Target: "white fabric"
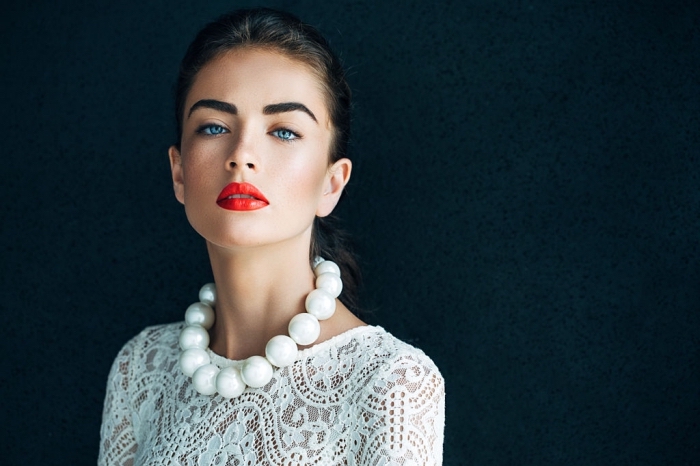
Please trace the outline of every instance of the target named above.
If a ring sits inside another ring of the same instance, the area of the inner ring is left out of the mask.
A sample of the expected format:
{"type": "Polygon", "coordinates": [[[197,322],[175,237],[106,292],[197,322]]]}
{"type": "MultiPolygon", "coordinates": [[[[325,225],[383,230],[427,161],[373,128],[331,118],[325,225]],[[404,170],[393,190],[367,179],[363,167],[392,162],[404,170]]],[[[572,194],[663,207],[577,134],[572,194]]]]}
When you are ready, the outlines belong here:
{"type": "MultiPolygon", "coordinates": [[[[444,382],[434,363],[421,351],[397,339],[378,326],[359,327],[300,352],[297,361],[291,366],[276,370],[271,381],[260,389],[247,388],[238,399],[199,395],[178,366],[178,336],[183,323],[148,327],[124,346],[114,362],[109,376],[102,423],[99,465],[220,465],[225,466],[254,465],[441,465],[444,424],[444,382]]],[[[241,364],[210,353],[214,363],[221,366],[241,364]]]]}

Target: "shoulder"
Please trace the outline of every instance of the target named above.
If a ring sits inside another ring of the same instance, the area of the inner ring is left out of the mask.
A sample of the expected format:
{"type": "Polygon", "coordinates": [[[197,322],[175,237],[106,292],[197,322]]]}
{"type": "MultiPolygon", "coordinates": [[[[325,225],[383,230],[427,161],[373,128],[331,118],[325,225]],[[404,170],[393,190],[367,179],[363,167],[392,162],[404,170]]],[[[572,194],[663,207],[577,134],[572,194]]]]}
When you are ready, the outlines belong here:
{"type": "Polygon", "coordinates": [[[439,370],[433,361],[421,350],[397,338],[380,327],[372,327],[358,334],[355,338],[358,343],[357,353],[362,354],[361,366],[364,396],[375,400],[390,397],[409,395],[414,402],[420,405],[425,403],[432,404],[444,402],[444,380],[439,370]]]}
{"type": "Polygon", "coordinates": [[[117,371],[125,375],[128,373],[133,373],[134,369],[142,364],[145,360],[162,359],[170,356],[177,351],[178,345],[179,334],[184,324],[183,322],[164,324],[147,327],[124,344],[114,361],[112,369],[112,373],[117,371]]]}
{"type": "Polygon", "coordinates": [[[147,327],[134,337],[132,338],[131,342],[136,345],[146,347],[156,344],[171,343],[178,340],[180,332],[184,326],[184,322],[173,322],[175,323],[161,324],[147,327]]]}
{"type": "Polygon", "coordinates": [[[364,334],[364,342],[367,348],[372,354],[372,363],[376,367],[375,374],[383,378],[386,374],[402,373],[407,377],[432,377],[443,380],[439,370],[433,361],[421,350],[399,339],[380,327],[374,327],[376,331],[364,334]]]}
{"type": "Polygon", "coordinates": [[[179,333],[184,323],[179,323],[166,324],[147,327],[123,345],[113,362],[108,379],[108,390],[123,391],[132,395],[134,390],[142,385],[138,381],[147,375],[169,373],[177,363],[179,333]]]}
{"type": "Polygon", "coordinates": [[[183,322],[178,322],[174,323],[162,324],[147,327],[129,340],[122,348],[122,353],[126,351],[132,354],[139,354],[150,349],[157,348],[169,348],[178,345],[179,334],[184,324],[183,322]]]}
{"type": "Polygon", "coordinates": [[[317,345],[300,351],[299,363],[305,367],[313,367],[315,372],[331,378],[344,374],[341,378],[356,389],[357,400],[365,398],[371,393],[378,394],[398,385],[410,381],[411,390],[426,383],[442,387],[442,376],[433,361],[421,350],[397,338],[379,326],[366,325],[354,328],[317,345]],[[332,377],[328,371],[334,372],[332,377]]]}

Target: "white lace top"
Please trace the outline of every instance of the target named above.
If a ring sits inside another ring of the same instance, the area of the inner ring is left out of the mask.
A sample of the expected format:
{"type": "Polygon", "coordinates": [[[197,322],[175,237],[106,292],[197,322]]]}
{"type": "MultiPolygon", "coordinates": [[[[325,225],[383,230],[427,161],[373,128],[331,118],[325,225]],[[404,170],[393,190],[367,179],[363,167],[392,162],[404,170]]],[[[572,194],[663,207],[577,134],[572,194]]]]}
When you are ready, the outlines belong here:
{"type": "MultiPolygon", "coordinates": [[[[276,370],[271,381],[260,389],[247,388],[240,397],[231,399],[198,394],[178,366],[178,338],[183,323],[148,327],[125,345],[114,362],[109,377],[102,421],[99,465],[374,465],[441,465],[444,423],[444,382],[434,363],[421,351],[397,339],[378,326],[358,327],[300,352],[297,361],[291,366],[276,370]]],[[[213,362],[221,367],[241,363],[223,358],[209,351],[213,362]]]]}

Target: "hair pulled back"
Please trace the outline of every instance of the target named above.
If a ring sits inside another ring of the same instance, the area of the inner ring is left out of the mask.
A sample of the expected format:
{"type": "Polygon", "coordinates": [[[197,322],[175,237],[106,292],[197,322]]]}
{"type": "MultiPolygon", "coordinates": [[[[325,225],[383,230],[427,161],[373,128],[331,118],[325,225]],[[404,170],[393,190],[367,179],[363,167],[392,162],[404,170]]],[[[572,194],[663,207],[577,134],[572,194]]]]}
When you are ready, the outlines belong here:
{"type": "MultiPolygon", "coordinates": [[[[189,46],[181,63],[175,91],[175,105],[178,148],[182,134],[185,101],[197,75],[202,68],[222,54],[235,49],[246,48],[266,49],[277,52],[306,64],[319,80],[323,87],[332,127],[332,135],[329,153],[329,164],[348,156],[348,146],[350,135],[351,107],[351,90],[346,80],[344,68],[326,40],[317,30],[291,14],[266,8],[238,10],[221,16],[204,27],[189,46]]],[[[310,260],[317,256],[336,262],[340,268],[344,287],[339,299],[353,312],[358,312],[358,289],[360,281],[360,273],[355,257],[346,245],[346,235],[335,227],[333,219],[326,217],[316,217],[313,226],[310,254],[310,260]]]]}

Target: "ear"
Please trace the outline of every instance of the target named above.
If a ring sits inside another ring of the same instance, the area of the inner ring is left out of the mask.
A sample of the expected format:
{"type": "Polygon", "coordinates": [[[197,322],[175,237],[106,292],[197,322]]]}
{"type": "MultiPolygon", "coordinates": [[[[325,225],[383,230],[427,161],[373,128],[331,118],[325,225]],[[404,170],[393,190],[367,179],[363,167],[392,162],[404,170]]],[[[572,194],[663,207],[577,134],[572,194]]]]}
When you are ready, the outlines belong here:
{"type": "Polygon", "coordinates": [[[349,181],[352,169],[352,162],[346,158],[341,158],[329,167],[324,184],[324,188],[321,200],[315,214],[319,217],[324,217],[330,214],[334,209],[338,202],[345,187],[349,181]]]}
{"type": "Polygon", "coordinates": [[[177,147],[173,145],[168,149],[169,156],[175,196],[178,201],[184,205],[184,184],[182,164],[181,154],[177,147]]]}

